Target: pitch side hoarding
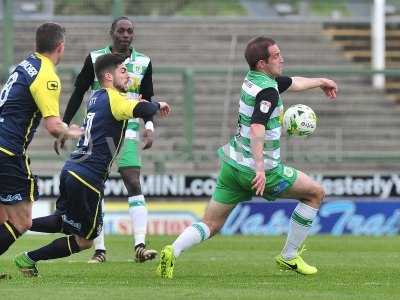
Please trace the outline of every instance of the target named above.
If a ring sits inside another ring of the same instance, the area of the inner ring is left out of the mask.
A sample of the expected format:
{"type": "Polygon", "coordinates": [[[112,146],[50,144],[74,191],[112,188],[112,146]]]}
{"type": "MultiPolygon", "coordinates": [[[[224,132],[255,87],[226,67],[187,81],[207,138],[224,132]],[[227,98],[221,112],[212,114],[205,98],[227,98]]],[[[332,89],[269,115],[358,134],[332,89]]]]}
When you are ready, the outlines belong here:
{"type": "MultiPolygon", "coordinates": [[[[391,197],[400,197],[400,174],[394,173],[385,175],[379,174],[356,176],[346,175],[340,176],[312,175],[312,177],[324,187],[327,196],[338,197],[371,197],[377,200],[382,200],[391,197]]],[[[212,195],[216,182],[216,175],[200,176],[178,175],[149,175],[141,177],[141,185],[143,193],[146,197],[157,198],[208,198],[212,195]]],[[[39,193],[43,197],[57,197],[59,193],[59,178],[57,174],[53,176],[42,176],[38,178],[39,193]]],[[[107,199],[120,198],[128,196],[121,177],[115,176],[111,176],[105,184],[104,194],[107,199]]]]}

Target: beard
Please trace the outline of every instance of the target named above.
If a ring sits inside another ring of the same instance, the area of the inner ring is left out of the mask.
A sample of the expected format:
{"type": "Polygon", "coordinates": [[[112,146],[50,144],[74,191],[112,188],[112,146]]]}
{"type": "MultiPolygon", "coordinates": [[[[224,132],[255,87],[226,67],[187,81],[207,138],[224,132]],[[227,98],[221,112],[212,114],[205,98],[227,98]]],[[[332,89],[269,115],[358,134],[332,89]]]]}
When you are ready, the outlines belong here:
{"type": "Polygon", "coordinates": [[[121,83],[114,82],[114,87],[119,91],[125,93],[128,91],[128,87],[126,83],[125,85],[121,83]]]}

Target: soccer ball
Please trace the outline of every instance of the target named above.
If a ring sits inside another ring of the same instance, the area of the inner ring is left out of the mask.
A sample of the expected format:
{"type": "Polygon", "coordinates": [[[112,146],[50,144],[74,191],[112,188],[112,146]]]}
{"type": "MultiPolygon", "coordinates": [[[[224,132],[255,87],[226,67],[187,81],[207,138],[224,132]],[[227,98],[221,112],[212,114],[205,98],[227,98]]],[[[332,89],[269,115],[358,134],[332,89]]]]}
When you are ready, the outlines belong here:
{"type": "Polygon", "coordinates": [[[315,131],[317,123],[317,119],[316,115],[313,110],[309,107],[305,105],[301,104],[297,104],[289,107],[285,112],[283,118],[283,127],[290,136],[309,136],[315,131]]]}

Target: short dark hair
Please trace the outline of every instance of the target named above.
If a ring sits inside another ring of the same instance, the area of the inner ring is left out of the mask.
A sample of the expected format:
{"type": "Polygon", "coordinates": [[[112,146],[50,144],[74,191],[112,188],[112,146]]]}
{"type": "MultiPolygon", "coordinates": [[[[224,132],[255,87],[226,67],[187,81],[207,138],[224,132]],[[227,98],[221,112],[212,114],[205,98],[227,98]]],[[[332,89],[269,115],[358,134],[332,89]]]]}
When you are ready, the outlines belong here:
{"type": "Polygon", "coordinates": [[[65,36],[65,28],[57,23],[50,22],[46,22],[39,26],[36,31],[36,51],[40,53],[51,52],[55,50],[62,41],[63,43],[65,36]]]}
{"type": "Polygon", "coordinates": [[[116,54],[106,54],[99,56],[96,60],[95,65],[94,67],[96,76],[99,81],[102,82],[105,73],[114,71],[118,66],[118,65],[122,64],[125,60],[126,59],[121,56],[116,54]]]}
{"type": "Polygon", "coordinates": [[[251,70],[255,70],[257,62],[261,60],[268,60],[270,54],[269,53],[268,48],[271,46],[276,44],[277,43],[273,40],[269,38],[263,36],[259,36],[254,38],[249,41],[246,47],[245,52],[245,57],[248,64],[251,70]]]}
{"type": "Polygon", "coordinates": [[[117,18],[113,20],[113,21],[110,28],[110,34],[114,32],[115,29],[118,22],[122,20],[126,20],[132,23],[133,26],[133,22],[129,17],[123,16],[121,16],[117,18]]]}

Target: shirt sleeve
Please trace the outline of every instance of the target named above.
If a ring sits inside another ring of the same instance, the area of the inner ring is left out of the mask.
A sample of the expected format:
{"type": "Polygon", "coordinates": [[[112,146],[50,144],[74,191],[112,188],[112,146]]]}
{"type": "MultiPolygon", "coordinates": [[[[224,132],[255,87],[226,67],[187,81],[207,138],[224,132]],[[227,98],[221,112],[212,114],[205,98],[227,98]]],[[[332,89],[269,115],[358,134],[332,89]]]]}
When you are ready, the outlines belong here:
{"type": "Polygon", "coordinates": [[[136,117],[143,118],[144,122],[149,121],[160,108],[160,104],[157,102],[152,102],[142,101],[137,104],[133,111],[133,116],[136,117]]]}
{"type": "Polygon", "coordinates": [[[75,87],[68,102],[64,115],[63,120],[65,123],[69,124],[78,110],[83,100],[84,95],[94,81],[94,71],[93,64],[89,53],[89,55],[86,58],[82,69],[78,75],[75,82],[75,87]]]}
{"type": "Polygon", "coordinates": [[[90,54],[86,57],[86,58],[83,66],[75,81],[75,88],[81,91],[86,92],[92,84],[94,81],[95,76],[94,69],[94,68],[90,54]]]}
{"type": "Polygon", "coordinates": [[[115,90],[110,89],[106,89],[109,97],[111,112],[115,119],[119,121],[126,120],[133,118],[133,111],[136,106],[139,102],[137,100],[133,100],[129,99],[126,95],[119,92],[115,90]]]}
{"type": "Polygon", "coordinates": [[[251,120],[251,124],[260,124],[264,125],[269,119],[272,113],[278,104],[279,96],[278,92],[273,88],[268,88],[260,91],[256,96],[254,109],[251,120]]]}
{"type": "Polygon", "coordinates": [[[43,62],[42,61],[42,65],[36,77],[30,86],[30,91],[33,98],[41,113],[44,118],[52,116],[59,116],[59,100],[61,89],[61,83],[59,78],[52,68],[43,62]]]}
{"type": "Polygon", "coordinates": [[[278,87],[279,93],[282,93],[286,91],[292,84],[292,78],[290,77],[284,76],[280,76],[276,78],[277,84],[278,82],[278,87]]]}
{"type": "Polygon", "coordinates": [[[151,60],[148,65],[145,73],[142,79],[140,86],[140,92],[139,92],[142,96],[142,98],[148,101],[151,101],[151,99],[154,95],[153,87],[152,74],[152,65],[151,60]]]}

